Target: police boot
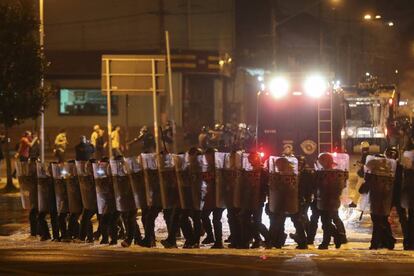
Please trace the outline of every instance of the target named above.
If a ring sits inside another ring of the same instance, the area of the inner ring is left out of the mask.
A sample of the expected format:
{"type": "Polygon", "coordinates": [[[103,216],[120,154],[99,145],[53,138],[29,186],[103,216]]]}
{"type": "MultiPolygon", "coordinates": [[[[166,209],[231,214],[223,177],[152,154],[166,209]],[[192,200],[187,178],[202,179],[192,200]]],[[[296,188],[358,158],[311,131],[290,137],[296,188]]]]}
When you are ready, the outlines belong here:
{"type": "Polygon", "coordinates": [[[212,249],[223,249],[224,247],[223,242],[221,241],[216,241],[211,248],[212,249]]]}
{"type": "Polygon", "coordinates": [[[215,242],[215,240],[213,236],[208,235],[202,242],[203,245],[210,244],[215,242]]]}
{"type": "Polygon", "coordinates": [[[168,249],[173,248],[177,248],[177,244],[174,242],[172,242],[167,239],[163,240],[161,240],[161,244],[165,247],[164,248],[168,249]]]}
{"type": "Polygon", "coordinates": [[[130,246],[132,244],[132,240],[128,239],[126,239],[121,242],[121,246],[125,248],[130,246]]]}

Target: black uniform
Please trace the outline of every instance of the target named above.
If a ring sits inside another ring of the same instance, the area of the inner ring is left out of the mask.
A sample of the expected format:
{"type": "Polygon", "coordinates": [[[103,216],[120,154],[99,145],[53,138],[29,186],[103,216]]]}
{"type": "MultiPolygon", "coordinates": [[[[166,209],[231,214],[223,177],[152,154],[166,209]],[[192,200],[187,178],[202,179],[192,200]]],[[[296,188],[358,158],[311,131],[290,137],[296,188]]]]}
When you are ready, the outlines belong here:
{"type": "Polygon", "coordinates": [[[259,170],[247,171],[242,171],[242,192],[240,210],[239,216],[241,232],[241,248],[249,248],[251,238],[255,241],[252,247],[259,247],[262,240],[260,236],[261,235],[265,238],[265,242],[270,240],[270,235],[268,230],[262,222],[262,214],[267,192],[268,174],[263,168],[259,170]]]}
{"type": "Polygon", "coordinates": [[[404,169],[403,181],[402,190],[401,206],[408,210],[408,216],[406,228],[406,236],[404,236],[404,250],[414,250],[414,169],[404,169]]]}
{"type": "Polygon", "coordinates": [[[340,206],[340,198],[342,191],[345,187],[345,182],[348,177],[348,173],[338,170],[322,170],[316,172],[317,201],[316,206],[319,211],[322,223],[323,235],[323,240],[318,249],[327,249],[332,236],[334,238],[335,245],[338,249],[344,241],[345,229],[341,220],[339,217],[338,210],[340,206]]]}
{"type": "Polygon", "coordinates": [[[393,249],[396,240],[393,238],[390,225],[388,221],[388,217],[390,212],[392,197],[392,192],[394,180],[393,176],[378,176],[373,174],[365,173],[365,182],[360,188],[360,193],[370,193],[371,215],[373,226],[372,236],[370,249],[375,249],[384,248],[393,249]]]}
{"type": "Polygon", "coordinates": [[[59,230],[59,226],[58,219],[57,210],[53,180],[51,176],[51,167],[39,169],[40,164],[38,164],[38,172],[37,176],[38,188],[39,210],[38,219],[38,230],[42,242],[51,238],[48,225],[46,221],[46,217],[49,213],[52,229],[52,235],[54,241],[60,241],[59,230]],[[44,169],[49,170],[49,172],[44,172],[44,169]],[[40,175],[39,171],[43,172],[40,175]]]}

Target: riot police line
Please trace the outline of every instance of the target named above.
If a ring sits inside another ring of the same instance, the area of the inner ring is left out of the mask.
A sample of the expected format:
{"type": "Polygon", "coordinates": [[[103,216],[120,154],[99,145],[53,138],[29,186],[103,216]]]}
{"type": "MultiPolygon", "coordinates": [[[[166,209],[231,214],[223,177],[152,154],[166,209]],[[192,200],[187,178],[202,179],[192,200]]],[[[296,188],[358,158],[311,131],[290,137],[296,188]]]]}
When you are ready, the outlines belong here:
{"type": "MultiPolygon", "coordinates": [[[[283,248],[287,238],[284,226],[287,218],[292,219],[296,232],[289,235],[297,244],[297,249],[305,249],[314,242],[319,219],[322,223],[323,237],[318,249],[327,249],[333,241],[336,248],[347,242],[345,227],[338,214],[341,203],[340,197],[348,182],[349,155],[339,153],[321,153],[313,167],[307,167],[304,157],[284,156],[272,156],[263,161],[257,152],[218,152],[211,148],[203,152],[195,147],[183,154],[155,153],[143,153],[136,157],[95,160],[44,164],[34,160],[16,163],[23,208],[29,210],[30,231],[32,236],[39,236],[41,240],[91,242],[99,240],[101,244],[116,245],[121,238],[121,245],[128,248],[132,243],[145,247],[156,246],[155,220],[162,211],[167,227],[168,237],[160,242],[166,248],[177,248],[177,235],[182,234],[185,241],[182,248],[199,248],[201,244],[211,244],[213,248],[223,248],[226,241],[229,248],[283,248]],[[221,218],[226,208],[230,234],[227,240],[223,239],[221,218]],[[261,221],[263,210],[269,216],[270,224],[269,230],[261,221]],[[136,221],[140,210],[144,233],[143,237],[136,221]],[[98,228],[94,233],[92,221],[94,214],[98,219],[98,228]],[[46,219],[48,215],[52,229],[52,237],[46,219]],[[308,218],[308,209],[312,211],[308,218]]],[[[387,219],[390,212],[393,186],[395,182],[397,161],[385,156],[369,156],[365,168],[365,182],[360,193],[369,193],[373,231],[370,249],[385,248],[393,249],[395,242],[387,219]]],[[[413,226],[414,204],[413,155],[407,154],[411,160],[411,166],[403,169],[404,193],[403,208],[407,208],[409,225],[413,226]]],[[[404,249],[414,249],[413,231],[406,231],[404,249]]]]}

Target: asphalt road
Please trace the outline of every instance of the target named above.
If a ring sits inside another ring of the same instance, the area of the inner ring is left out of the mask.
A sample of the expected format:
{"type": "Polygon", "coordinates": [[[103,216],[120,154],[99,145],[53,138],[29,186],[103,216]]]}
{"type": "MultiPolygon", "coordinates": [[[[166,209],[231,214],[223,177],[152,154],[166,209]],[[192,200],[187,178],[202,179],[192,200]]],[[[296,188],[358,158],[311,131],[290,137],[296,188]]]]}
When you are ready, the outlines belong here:
{"type": "MultiPolygon", "coordinates": [[[[384,261],[385,252],[376,262],[375,260],[378,256],[369,260],[343,258],[341,251],[334,253],[330,252],[322,257],[299,252],[285,256],[282,252],[274,253],[280,255],[266,257],[262,255],[246,256],[223,254],[216,252],[212,254],[188,254],[184,252],[179,253],[166,251],[162,252],[135,252],[104,250],[67,249],[59,250],[32,248],[20,249],[0,249],[0,275],[200,275],[321,275],[414,275],[414,263],[405,258],[401,261],[384,261]]],[[[367,252],[363,254],[371,254],[367,252]]]]}

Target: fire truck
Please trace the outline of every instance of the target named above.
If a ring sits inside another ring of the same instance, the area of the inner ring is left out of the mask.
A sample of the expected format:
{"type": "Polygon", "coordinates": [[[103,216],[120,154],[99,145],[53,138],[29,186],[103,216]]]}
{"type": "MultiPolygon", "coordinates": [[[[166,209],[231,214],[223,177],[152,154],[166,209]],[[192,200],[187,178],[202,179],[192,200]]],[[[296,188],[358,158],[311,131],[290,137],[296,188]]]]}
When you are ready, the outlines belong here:
{"type": "Polygon", "coordinates": [[[313,164],[320,152],[344,152],[352,153],[357,150],[362,140],[367,141],[383,150],[387,144],[387,123],[391,122],[398,101],[398,97],[395,86],[379,85],[371,79],[369,83],[364,82],[354,86],[347,86],[341,87],[338,82],[332,82],[322,74],[292,74],[269,76],[269,81],[264,83],[257,95],[257,150],[269,154],[281,154],[285,146],[292,147],[296,155],[304,155],[309,164],[313,164]]]}
{"type": "Polygon", "coordinates": [[[313,164],[320,152],[341,151],[341,134],[344,118],[343,96],[337,88],[337,83],[328,82],[328,77],[318,73],[309,74],[297,73],[291,73],[282,75],[268,76],[269,80],[262,85],[262,89],[257,93],[257,145],[258,151],[277,155],[281,154],[286,146],[292,147],[296,155],[303,155],[309,164],[313,164]]]}
{"type": "Polygon", "coordinates": [[[371,152],[383,152],[388,144],[387,138],[396,134],[393,128],[395,115],[399,104],[399,95],[395,85],[383,85],[378,83],[375,77],[368,75],[365,80],[353,86],[345,86],[341,87],[341,92],[343,96],[345,111],[344,122],[344,126],[341,132],[343,144],[347,151],[351,153],[360,151],[360,144],[363,140],[369,142],[371,152]]]}

